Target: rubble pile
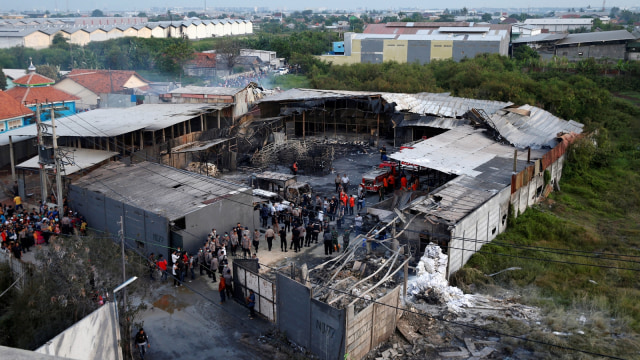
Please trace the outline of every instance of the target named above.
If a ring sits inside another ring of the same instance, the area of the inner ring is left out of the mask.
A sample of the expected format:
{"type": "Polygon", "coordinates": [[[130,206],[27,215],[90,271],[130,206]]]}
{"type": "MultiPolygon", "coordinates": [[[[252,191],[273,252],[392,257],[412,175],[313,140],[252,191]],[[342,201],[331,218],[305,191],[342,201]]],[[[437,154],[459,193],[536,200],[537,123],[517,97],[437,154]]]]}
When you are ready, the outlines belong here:
{"type": "Polygon", "coordinates": [[[407,291],[410,296],[409,301],[417,304],[424,303],[438,305],[444,305],[450,312],[457,313],[461,312],[461,307],[466,307],[473,306],[473,296],[465,294],[459,288],[450,286],[446,277],[447,261],[447,255],[443,254],[439,246],[435,244],[431,243],[425,248],[425,252],[417,266],[417,276],[408,282],[407,291]]]}
{"type": "Polygon", "coordinates": [[[379,299],[402,283],[393,276],[395,271],[389,271],[390,267],[395,270],[402,262],[399,257],[391,257],[387,258],[378,256],[373,253],[368,255],[355,257],[346,256],[344,263],[338,262],[329,268],[322,268],[311,273],[314,281],[325,282],[332,279],[327,287],[318,287],[314,292],[314,297],[337,308],[344,308],[353,303],[355,311],[357,312],[369,305],[371,300],[379,299]]]}
{"type": "Polygon", "coordinates": [[[213,177],[217,177],[219,174],[219,170],[216,164],[211,163],[199,162],[190,162],[187,166],[186,170],[197,173],[207,175],[213,177]]]}

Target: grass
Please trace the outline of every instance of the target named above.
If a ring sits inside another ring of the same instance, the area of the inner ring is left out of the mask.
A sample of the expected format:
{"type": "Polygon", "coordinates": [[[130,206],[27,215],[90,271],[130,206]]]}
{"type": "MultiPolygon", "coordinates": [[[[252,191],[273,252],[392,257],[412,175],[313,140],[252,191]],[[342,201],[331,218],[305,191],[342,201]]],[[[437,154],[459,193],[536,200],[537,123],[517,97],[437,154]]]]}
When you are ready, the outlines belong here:
{"type": "Polygon", "coordinates": [[[283,90],[288,90],[294,88],[309,88],[310,86],[309,79],[303,75],[288,74],[286,75],[274,76],[270,78],[270,82],[269,86],[273,88],[279,87],[283,90]]]}
{"type": "MultiPolygon", "coordinates": [[[[464,268],[454,276],[453,282],[468,290],[471,284],[482,291],[498,286],[513,289],[524,295],[525,302],[542,307],[548,313],[546,326],[556,331],[570,331],[582,328],[594,332],[590,337],[588,332],[583,338],[570,337],[564,342],[583,349],[612,355],[637,357],[640,347],[637,338],[640,333],[640,272],[626,269],[640,270],[640,149],[638,142],[640,131],[640,110],[628,109],[625,129],[609,133],[608,141],[599,141],[598,146],[577,151],[565,164],[560,192],[553,193],[548,200],[526,211],[515,220],[515,224],[493,242],[483,247],[481,251],[515,256],[519,258],[482,253],[475,254],[464,268]],[[512,266],[518,266],[523,270],[505,272],[492,278],[484,276],[512,266]],[[585,314],[588,327],[575,325],[575,314],[585,314]],[[554,249],[568,249],[568,252],[549,251],[544,252],[532,246],[554,249]],[[607,334],[627,334],[624,336],[601,336],[607,334]],[[602,253],[620,254],[622,256],[606,256],[602,253]]],[[[627,92],[618,94],[622,101],[640,107],[640,93],[627,92]]],[[[548,336],[540,333],[541,339],[548,336]]]]}

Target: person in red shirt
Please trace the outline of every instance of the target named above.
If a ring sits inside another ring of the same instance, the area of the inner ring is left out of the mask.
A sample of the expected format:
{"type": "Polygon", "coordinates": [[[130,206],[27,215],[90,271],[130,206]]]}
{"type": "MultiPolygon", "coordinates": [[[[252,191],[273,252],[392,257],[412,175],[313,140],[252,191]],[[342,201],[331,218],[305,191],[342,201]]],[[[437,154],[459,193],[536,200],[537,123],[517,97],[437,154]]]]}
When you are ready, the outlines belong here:
{"type": "Polygon", "coordinates": [[[401,184],[401,189],[406,189],[407,187],[407,180],[406,176],[403,175],[400,180],[401,184]]]}
{"type": "Polygon", "coordinates": [[[395,179],[393,175],[391,174],[389,177],[388,182],[389,188],[391,191],[395,190],[395,179]]]}
{"type": "Polygon", "coordinates": [[[159,255],[159,257],[157,263],[156,263],[158,267],[161,271],[162,273],[161,277],[161,281],[166,281],[167,279],[168,274],[167,273],[167,260],[163,258],[163,255],[159,255]]]}
{"type": "Polygon", "coordinates": [[[353,194],[349,199],[349,213],[350,215],[354,215],[355,200],[355,196],[353,194]]]}

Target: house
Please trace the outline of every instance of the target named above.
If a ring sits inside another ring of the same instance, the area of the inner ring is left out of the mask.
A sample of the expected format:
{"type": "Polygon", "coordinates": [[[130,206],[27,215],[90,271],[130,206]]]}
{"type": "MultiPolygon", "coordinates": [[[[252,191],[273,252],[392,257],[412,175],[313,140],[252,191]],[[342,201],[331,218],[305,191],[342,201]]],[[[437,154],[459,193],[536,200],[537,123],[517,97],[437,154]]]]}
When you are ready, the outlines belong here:
{"type": "Polygon", "coordinates": [[[16,100],[5,92],[0,90],[0,133],[2,133],[17,128],[21,127],[29,123],[34,114],[34,112],[16,100]]]}
{"type": "Polygon", "coordinates": [[[73,95],[52,86],[56,81],[49,78],[35,73],[35,67],[31,63],[28,74],[13,81],[15,86],[5,92],[21,104],[23,104],[35,112],[38,104],[42,110],[40,118],[44,121],[51,119],[51,109],[55,109],[55,117],[59,118],[72,115],[76,113],[76,101],[80,99],[73,95]]]}
{"type": "Polygon", "coordinates": [[[74,182],[70,185],[68,198],[72,207],[84,215],[94,228],[111,233],[118,233],[120,226],[119,221],[123,220],[124,239],[131,246],[140,250],[145,254],[152,252],[169,257],[168,249],[179,247],[191,253],[195,253],[212,228],[223,229],[230,229],[238,223],[245,224],[253,224],[254,218],[252,189],[237,184],[147,161],[129,165],[122,163],[113,163],[98,169],[74,182]]]}
{"type": "Polygon", "coordinates": [[[190,60],[184,65],[184,69],[185,75],[190,76],[200,77],[207,78],[213,78],[217,76],[216,59],[216,53],[210,52],[198,52],[194,54],[194,58],[190,60]]]}
{"type": "Polygon", "coordinates": [[[133,89],[144,88],[150,83],[144,79],[134,71],[114,70],[104,70],[74,69],[61,80],[54,87],[79,97],[78,106],[81,109],[93,109],[99,107],[115,107],[132,106],[131,96],[133,89]]]}
{"type": "Polygon", "coordinates": [[[14,85],[12,81],[23,76],[27,74],[27,71],[23,69],[2,69],[3,73],[3,74],[6,78],[7,85],[7,89],[11,89],[14,85]]]}

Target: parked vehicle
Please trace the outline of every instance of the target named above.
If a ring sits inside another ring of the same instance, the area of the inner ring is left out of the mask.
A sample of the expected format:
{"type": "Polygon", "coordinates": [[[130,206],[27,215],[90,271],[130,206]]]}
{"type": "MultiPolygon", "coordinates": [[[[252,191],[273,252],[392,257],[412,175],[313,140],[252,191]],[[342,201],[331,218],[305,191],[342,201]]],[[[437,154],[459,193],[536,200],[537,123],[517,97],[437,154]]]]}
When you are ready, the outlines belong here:
{"type": "Polygon", "coordinates": [[[391,175],[397,177],[399,173],[399,165],[395,162],[389,161],[385,161],[380,164],[377,169],[372,170],[365,173],[362,177],[362,181],[361,185],[365,191],[374,192],[378,192],[379,188],[383,186],[383,179],[391,175]]]}

